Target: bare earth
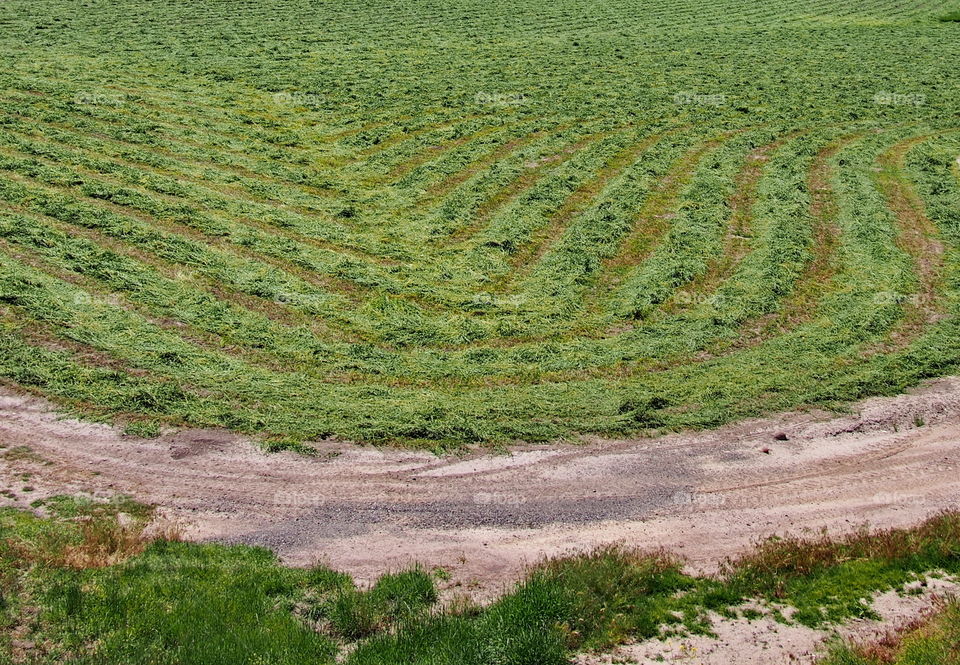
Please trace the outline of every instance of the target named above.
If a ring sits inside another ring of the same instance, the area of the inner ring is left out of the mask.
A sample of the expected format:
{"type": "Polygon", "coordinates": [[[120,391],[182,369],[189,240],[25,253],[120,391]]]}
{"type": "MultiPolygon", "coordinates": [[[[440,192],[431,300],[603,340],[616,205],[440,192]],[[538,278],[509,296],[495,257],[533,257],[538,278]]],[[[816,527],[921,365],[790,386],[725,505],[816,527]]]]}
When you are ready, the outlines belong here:
{"type": "Polygon", "coordinates": [[[709,569],[762,536],[827,526],[839,532],[867,522],[876,526],[909,525],[936,511],[960,505],[960,378],[933,381],[907,395],[863,401],[846,418],[824,413],[796,413],[744,422],[714,431],[637,440],[589,440],[583,445],[527,446],[496,457],[482,450],[463,457],[439,458],[424,452],[376,449],[345,443],[321,443],[318,457],[262,453],[255,444],[230,432],[193,430],[147,439],[125,436],[111,427],[59,418],[47,402],[0,386],[0,440],[6,447],[0,459],[0,505],[25,505],[38,497],[63,492],[125,493],[160,506],[194,538],[267,545],[293,565],[321,561],[366,580],[414,561],[447,568],[454,576],[450,587],[481,598],[493,596],[538,558],[619,540],[645,548],[665,547],[686,556],[694,568],[709,569]]]}

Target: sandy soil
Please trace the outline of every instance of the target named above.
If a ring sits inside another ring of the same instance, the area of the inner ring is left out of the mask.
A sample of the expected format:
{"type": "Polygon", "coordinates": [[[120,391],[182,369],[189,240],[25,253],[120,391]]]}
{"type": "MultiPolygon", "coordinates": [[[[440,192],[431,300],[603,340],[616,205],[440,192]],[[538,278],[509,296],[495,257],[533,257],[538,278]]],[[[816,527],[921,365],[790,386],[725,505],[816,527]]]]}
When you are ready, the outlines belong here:
{"type": "Polygon", "coordinates": [[[481,450],[463,457],[438,458],[428,453],[324,443],[315,459],[290,453],[264,454],[251,442],[229,432],[191,430],[148,439],[125,436],[110,427],[60,418],[45,401],[0,387],[0,443],[6,446],[0,458],[0,505],[25,505],[39,497],[62,492],[123,493],[160,505],[173,518],[185,524],[190,537],[267,545],[292,564],[328,563],[365,581],[414,561],[442,566],[452,573],[451,587],[481,598],[495,594],[537,558],[619,540],[640,547],[667,547],[687,557],[694,568],[706,569],[772,533],[826,527],[840,531],[865,523],[887,526],[911,524],[936,511],[960,505],[960,378],[934,381],[904,396],[866,400],[844,418],[824,413],[796,413],[744,422],[710,432],[640,440],[588,440],[582,445],[522,447],[497,457],[481,450]]]}
{"type": "Polygon", "coordinates": [[[757,619],[728,619],[713,615],[711,624],[716,637],[700,636],[679,637],[661,640],[650,640],[620,647],[607,654],[580,654],[575,665],[653,665],[664,663],[695,665],[814,665],[833,644],[841,641],[868,644],[881,639],[888,634],[909,626],[913,622],[936,611],[939,602],[957,596],[960,586],[954,580],[927,578],[920,587],[918,582],[911,583],[914,593],[907,594],[905,589],[874,595],[871,606],[879,619],[858,619],[838,627],[815,629],[798,624],[785,624],[767,616],[757,619]]]}

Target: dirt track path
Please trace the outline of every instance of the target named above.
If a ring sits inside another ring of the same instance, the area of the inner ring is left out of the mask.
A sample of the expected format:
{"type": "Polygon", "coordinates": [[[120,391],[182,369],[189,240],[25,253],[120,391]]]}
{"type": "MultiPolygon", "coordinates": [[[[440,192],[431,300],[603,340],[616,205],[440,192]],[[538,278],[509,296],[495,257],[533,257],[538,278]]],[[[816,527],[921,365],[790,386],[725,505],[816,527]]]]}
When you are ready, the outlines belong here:
{"type": "Polygon", "coordinates": [[[456,581],[479,596],[495,593],[537,557],[619,540],[645,547],[665,546],[686,555],[695,567],[708,568],[762,536],[807,528],[849,528],[867,521],[875,525],[903,525],[960,502],[960,378],[935,381],[908,395],[865,401],[849,417],[835,418],[822,413],[791,414],[736,424],[711,432],[630,441],[590,440],[586,445],[524,447],[502,456],[478,453],[458,458],[439,458],[419,452],[374,449],[347,444],[324,444],[317,459],[288,453],[268,455],[237,435],[218,431],[186,431],[150,440],[124,436],[109,427],[58,418],[45,401],[0,387],[0,441],[8,447],[28,446],[38,458],[21,453],[0,455],[0,484],[12,493],[1,503],[25,505],[39,496],[67,491],[124,492],[159,505],[188,526],[190,536],[267,545],[295,565],[321,560],[365,580],[414,560],[448,568],[456,581]],[[25,470],[34,473],[27,482],[16,476],[25,470]],[[781,431],[789,440],[774,440],[781,431]]]}

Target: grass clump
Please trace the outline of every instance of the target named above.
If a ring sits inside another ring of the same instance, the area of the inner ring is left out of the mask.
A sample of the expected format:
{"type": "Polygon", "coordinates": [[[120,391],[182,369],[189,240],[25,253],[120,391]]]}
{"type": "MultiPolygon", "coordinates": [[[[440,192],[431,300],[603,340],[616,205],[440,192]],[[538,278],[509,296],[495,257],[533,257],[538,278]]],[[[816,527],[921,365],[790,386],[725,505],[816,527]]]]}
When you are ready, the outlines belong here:
{"type": "Polygon", "coordinates": [[[389,631],[426,614],[437,600],[437,592],[433,580],[429,574],[418,567],[411,570],[382,576],[371,589],[364,591],[354,588],[352,584],[340,586],[337,593],[330,599],[315,605],[312,613],[331,634],[344,640],[358,640],[374,634],[389,631]]]}
{"type": "Polygon", "coordinates": [[[74,658],[76,663],[154,663],[160,661],[183,663],[323,663],[334,651],[331,641],[306,629],[279,601],[302,584],[302,572],[279,567],[273,554],[261,549],[241,547],[198,546],[163,541],[155,543],[138,558],[106,571],[88,570],[79,573],[63,570],[53,572],[44,601],[46,621],[58,628],[56,633],[66,653],[82,653],[89,644],[96,644],[95,652],[74,658]]]}
{"type": "Polygon", "coordinates": [[[158,438],[162,433],[162,429],[159,423],[154,421],[133,421],[126,424],[123,431],[124,435],[134,436],[144,438],[158,438]]]}
{"type": "Polygon", "coordinates": [[[31,504],[34,508],[41,509],[46,513],[54,517],[68,519],[105,519],[123,514],[128,516],[136,522],[145,523],[153,517],[153,508],[124,495],[115,495],[106,500],[97,500],[89,497],[66,495],[56,495],[43,499],[39,499],[31,504]]]}
{"type": "Polygon", "coordinates": [[[146,534],[145,530],[152,515],[152,508],[135,502],[126,497],[117,497],[108,502],[98,501],[84,497],[55,496],[33,502],[34,508],[41,508],[54,518],[48,522],[42,523],[34,529],[27,529],[28,537],[11,537],[6,542],[8,555],[44,567],[80,569],[111,566],[143,552],[154,538],[176,539],[179,535],[173,526],[164,526],[152,536],[146,534]]]}
{"type": "Polygon", "coordinates": [[[940,16],[939,21],[944,22],[960,22],[960,10],[940,16]]]}

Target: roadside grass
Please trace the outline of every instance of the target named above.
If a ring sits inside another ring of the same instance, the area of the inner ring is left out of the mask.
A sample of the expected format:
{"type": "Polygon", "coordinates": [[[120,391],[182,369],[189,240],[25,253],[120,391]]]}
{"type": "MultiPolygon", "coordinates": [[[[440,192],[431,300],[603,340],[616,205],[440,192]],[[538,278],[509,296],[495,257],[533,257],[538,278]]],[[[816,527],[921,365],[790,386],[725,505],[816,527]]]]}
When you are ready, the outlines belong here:
{"type": "Polygon", "coordinates": [[[890,633],[879,640],[863,643],[847,643],[835,647],[828,656],[820,661],[821,665],[960,665],[960,601],[946,602],[936,614],[919,619],[899,631],[890,633]]]}
{"type": "Polygon", "coordinates": [[[951,573],[960,570],[960,513],[943,513],[909,529],[870,530],[866,528],[836,540],[825,532],[814,538],[796,537],[772,538],[760,543],[754,551],[738,559],[728,562],[725,568],[727,583],[743,597],[758,596],[771,602],[788,604],[797,610],[790,619],[809,626],[817,626],[826,621],[838,621],[850,617],[873,618],[873,613],[864,600],[877,590],[897,588],[924,572],[941,570],[951,573]]]}
{"type": "Polygon", "coordinates": [[[752,618],[757,611],[741,609],[746,601],[760,601],[777,620],[817,627],[851,618],[872,616],[867,598],[927,574],[960,574],[960,513],[942,513],[911,529],[863,530],[835,540],[826,534],[768,539],[744,556],[726,562],[717,576],[685,574],[682,561],[662,552],[643,552],[621,544],[540,562],[516,586],[490,605],[480,606],[462,598],[441,603],[435,581],[442,577],[418,567],[386,574],[368,588],[359,588],[349,576],[323,566],[301,569],[282,567],[272,553],[261,548],[177,542],[175,532],[145,529],[151,513],[125,501],[102,503],[61,497],[39,505],[46,517],[8,509],[0,510],[0,578],[3,582],[3,639],[0,656],[38,663],[347,663],[351,665],[478,665],[501,664],[562,665],[579,651],[601,651],[624,641],[712,631],[708,613],[752,618]]]}
{"type": "Polygon", "coordinates": [[[327,662],[335,650],[332,641],[308,629],[279,601],[306,586],[310,572],[280,567],[271,553],[257,548],[194,545],[145,534],[143,519],[128,527],[120,526],[116,514],[103,507],[96,516],[42,518],[8,509],[0,511],[0,572],[4,581],[4,634],[31,636],[8,643],[8,659],[19,649],[19,659],[43,663],[305,663],[327,662]],[[78,556],[78,552],[88,552],[94,556],[78,556]]]}

